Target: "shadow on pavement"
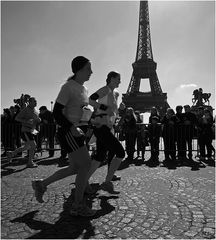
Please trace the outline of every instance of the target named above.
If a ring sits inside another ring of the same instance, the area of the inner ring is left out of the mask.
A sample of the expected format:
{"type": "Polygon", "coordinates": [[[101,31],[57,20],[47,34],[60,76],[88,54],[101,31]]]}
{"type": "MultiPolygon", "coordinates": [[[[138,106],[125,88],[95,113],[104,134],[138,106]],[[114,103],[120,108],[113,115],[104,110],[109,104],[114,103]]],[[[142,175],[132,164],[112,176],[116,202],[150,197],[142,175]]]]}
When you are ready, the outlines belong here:
{"type": "MultiPolygon", "coordinates": [[[[176,169],[180,167],[191,167],[191,171],[197,171],[201,169],[199,168],[205,168],[207,164],[208,163],[201,162],[203,161],[198,161],[192,160],[185,158],[187,159],[183,159],[185,160],[181,162],[177,161],[175,162],[163,160],[165,161],[163,161],[161,166],[164,167],[168,168],[169,169],[176,169]]],[[[208,162],[210,167],[210,163],[212,166],[216,166],[214,164],[216,163],[208,162]]]]}
{"type": "Polygon", "coordinates": [[[142,159],[138,157],[137,157],[135,158],[134,158],[133,162],[135,165],[136,166],[140,166],[146,163],[145,162],[143,159],[142,159]]]}
{"type": "Polygon", "coordinates": [[[171,162],[167,161],[168,162],[164,161],[161,163],[163,164],[162,167],[165,167],[170,170],[174,170],[177,169],[177,164],[174,162],[173,162],[169,161],[171,162]]]}
{"type": "Polygon", "coordinates": [[[41,158],[35,161],[38,165],[46,165],[44,166],[59,164],[59,157],[53,157],[55,158],[51,157],[53,158],[46,157],[45,158],[41,158]]]}
{"type": "Polygon", "coordinates": [[[122,170],[128,168],[130,165],[131,161],[127,159],[126,159],[122,161],[118,169],[118,170],[122,170]]]}
{"type": "MultiPolygon", "coordinates": [[[[28,161],[29,160],[25,157],[20,157],[22,158],[16,158],[12,160],[12,163],[8,163],[7,161],[3,161],[1,164],[1,177],[8,176],[8,175],[23,171],[23,170],[27,169],[26,165],[28,161]],[[23,166],[23,168],[15,169],[12,167],[20,167],[23,166]]],[[[33,161],[39,165],[50,165],[59,164],[59,158],[53,158],[49,159],[48,157],[43,157],[45,158],[36,159],[33,161]]]]}
{"type": "Polygon", "coordinates": [[[160,162],[158,161],[152,161],[150,158],[149,160],[145,162],[146,166],[152,168],[158,167],[160,164],[160,162]]]}
{"type": "MultiPolygon", "coordinates": [[[[81,237],[85,239],[92,238],[95,234],[95,227],[92,225],[91,220],[96,219],[100,217],[110,213],[115,210],[115,207],[108,203],[108,199],[115,199],[119,197],[115,196],[99,196],[101,209],[99,209],[95,215],[91,217],[70,216],[69,211],[74,198],[74,188],[71,194],[66,200],[63,206],[63,211],[60,215],[60,217],[56,223],[52,224],[42,221],[35,219],[39,214],[39,210],[33,211],[10,221],[13,223],[19,222],[20,223],[24,223],[30,228],[34,230],[40,230],[40,232],[32,235],[27,239],[75,239],[81,237]]],[[[86,199],[87,205],[91,207],[93,200],[96,196],[95,195],[86,199]]]]}
{"type": "Polygon", "coordinates": [[[11,174],[20,172],[26,169],[28,167],[25,166],[24,168],[17,170],[9,167],[9,165],[6,166],[1,168],[1,178],[5,176],[7,176],[11,174]]]}

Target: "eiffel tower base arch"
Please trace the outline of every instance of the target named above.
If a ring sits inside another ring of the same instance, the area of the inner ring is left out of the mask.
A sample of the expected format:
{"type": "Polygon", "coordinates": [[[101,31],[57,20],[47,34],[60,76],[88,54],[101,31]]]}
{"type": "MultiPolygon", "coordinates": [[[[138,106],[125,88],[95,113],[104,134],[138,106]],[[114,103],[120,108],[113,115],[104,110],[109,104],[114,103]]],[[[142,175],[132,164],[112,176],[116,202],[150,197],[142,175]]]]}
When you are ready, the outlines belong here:
{"type": "Polygon", "coordinates": [[[150,93],[146,93],[138,92],[139,93],[123,94],[122,97],[122,101],[126,106],[127,107],[132,107],[135,111],[137,110],[141,112],[142,113],[150,112],[152,107],[156,107],[159,112],[160,115],[163,116],[165,115],[167,108],[169,108],[169,104],[167,102],[167,95],[166,93],[162,93],[162,95],[153,96],[151,92],[150,93]]]}

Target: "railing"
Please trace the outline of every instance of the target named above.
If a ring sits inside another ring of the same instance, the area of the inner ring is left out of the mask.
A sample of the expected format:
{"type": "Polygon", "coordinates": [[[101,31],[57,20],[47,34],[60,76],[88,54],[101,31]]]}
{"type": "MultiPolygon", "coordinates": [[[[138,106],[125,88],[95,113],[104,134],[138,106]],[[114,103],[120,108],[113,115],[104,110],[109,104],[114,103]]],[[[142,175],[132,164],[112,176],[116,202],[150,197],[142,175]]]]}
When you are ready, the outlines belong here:
{"type": "MultiPolygon", "coordinates": [[[[13,150],[17,147],[21,146],[23,142],[21,138],[21,124],[6,123],[1,125],[1,136],[2,150],[13,150]]],[[[45,151],[52,150],[57,151],[61,150],[56,134],[57,127],[55,124],[51,124],[44,128],[40,126],[38,129],[39,133],[35,137],[37,146],[41,138],[41,147],[40,151],[45,151]],[[54,142],[53,147],[49,147],[49,138],[53,138],[54,142]]],[[[193,127],[193,131],[187,131],[187,128],[177,127],[179,128],[175,128],[175,131],[171,133],[168,132],[166,133],[161,132],[159,140],[159,151],[164,151],[164,138],[168,138],[168,141],[174,139],[176,147],[178,144],[178,140],[186,137],[192,140],[192,151],[198,152],[199,150],[197,140],[197,129],[193,127]]],[[[95,140],[94,135],[89,143],[89,149],[92,150],[95,146],[95,140]]],[[[150,151],[151,147],[150,144],[146,147],[146,151],[150,151]]],[[[119,131],[115,130],[115,136],[119,137],[119,131]]],[[[138,128],[142,125],[148,126],[148,124],[137,124],[138,128]]],[[[125,147],[125,143],[126,142],[122,141],[123,146],[125,147]]],[[[189,151],[186,147],[183,151],[189,151]]],[[[178,150],[178,148],[175,149],[178,150]]],[[[137,142],[136,145],[137,147],[137,142]]]]}

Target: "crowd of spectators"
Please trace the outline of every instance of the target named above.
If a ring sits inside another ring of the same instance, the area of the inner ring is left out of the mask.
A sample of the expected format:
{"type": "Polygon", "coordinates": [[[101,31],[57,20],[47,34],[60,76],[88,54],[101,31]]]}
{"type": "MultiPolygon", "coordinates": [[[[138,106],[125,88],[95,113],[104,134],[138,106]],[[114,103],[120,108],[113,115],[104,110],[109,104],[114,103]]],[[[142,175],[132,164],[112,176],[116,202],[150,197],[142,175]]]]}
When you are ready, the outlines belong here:
{"type": "Polygon", "coordinates": [[[182,164],[186,161],[193,161],[192,146],[192,141],[195,137],[197,140],[199,155],[199,159],[202,161],[207,160],[212,160],[212,158],[215,154],[215,149],[212,142],[215,137],[215,120],[210,109],[203,106],[198,107],[196,112],[193,112],[189,105],[182,106],[180,105],[175,108],[177,109],[168,108],[166,112],[165,116],[160,116],[156,108],[152,107],[148,124],[143,124],[140,120],[140,111],[134,111],[132,107],[125,108],[125,112],[122,116],[117,127],[121,141],[125,141],[125,148],[127,155],[127,160],[133,163],[135,150],[136,148],[138,157],[141,150],[142,153],[142,159],[145,160],[145,152],[146,146],[150,146],[151,158],[146,161],[146,164],[159,164],[159,144],[163,138],[164,152],[165,157],[164,164],[175,163],[182,164]]]}
{"type": "MultiPolygon", "coordinates": [[[[190,105],[180,106],[176,106],[176,109],[168,108],[164,117],[160,115],[154,106],[151,110],[148,123],[144,124],[139,111],[135,111],[132,107],[127,107],[121,102],[119,109],[119,117],[114,129],[120,141],[125,141],[125,150],[127,154],[127,161],[133,162],[135,152],[137,151],[137,157],[141,156],[142,160],[145,160],[145,155],[146,147],[150,146],[151,156],[145,164],[159,164],[159,146],[163,138],[163,149],[165,157],[164,163],[175,162],[182,163],[186,160],[192,160],[192,141],[195,137],[197,140],[200,160],[211,159],[215,154],[215,149],[212,142],[215,137],[215,120],[210,110],[202,106],[198,107],[196,112],[191,111],[190,105]]],[[[6,156],[6,151],[12,151],[21,146],[21,124],[15,119],[20,110],[26,107],[28,100],[30,96],[26,94],[22,95],[20,99],[14,99],[15,105],[3,110],[1,117],[1,143],[4,150],[2,157],[6,156]]],[[[52,112],[45,106],[39,106],[39,116],[41,120],[37,127],[38,133],[36,136],[37,151],[41,152],[43,139],[46,139],[49,153],[49,157],[53,157],[56,139],[55,137],[56,131],[56,126],[52,112]]],[[[60,160],[65,160],[66,154],[62,148],[60,160]]],[[[19,152],[19,157],[23,154],[19,152]]]]}
{"type": "MultiPolygon", "coordinates": [[[[20,111],[26,107],[31,96],[23,93],[20,99],[14,99],[15,105],[8,108],[3,109],[3,113],[1,116],[1,143],[4,150],[1,156],[4,157],[8,151],[13,151],[21,146],[21,123],[16,120],[16,117],[20,111]]],[[[36,142],[37,146],[37,150],[39,153],[42,149],[42,144],[43,140],[47,139],[48,145],[49,157],[54,157],[54,146],[55,142],[56,126],[52,112],[48,110],[46,106],[41,106],[39,109],[39,113],[40,123],[37,124],[36,128],[38,133],[35,137],[36,142]]],[[[16,155],[22,156],[22,151],[16,155]]]]}

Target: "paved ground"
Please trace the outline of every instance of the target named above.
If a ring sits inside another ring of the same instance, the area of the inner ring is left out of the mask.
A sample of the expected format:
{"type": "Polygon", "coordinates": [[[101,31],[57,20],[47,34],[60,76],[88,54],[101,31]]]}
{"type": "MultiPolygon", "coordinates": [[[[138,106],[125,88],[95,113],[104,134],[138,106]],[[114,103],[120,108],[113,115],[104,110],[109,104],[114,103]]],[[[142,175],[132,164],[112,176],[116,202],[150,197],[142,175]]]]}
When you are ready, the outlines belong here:
{"type": "MultiPolygon", "coordinates": [[[[133,239],[215,239],[215,169],[214,164],[208,164],[199,167],[183,166],[175,168],[169,168],[160,166],[154,167],[148,167],[139,160],[135,160],[133,165],[122,164],[118,173],[122,177],[121,181],[114,181],[115,188],[121,192],[115,195],[99,190],[95,196],[88,200],[88,204],[99,210],[94,218],[73,217],[69,216],[68,210],[72,201],[72,194],[74,187],[74,177],[70,177],[50,185],[45,196],[46,203],[41,204],[37,203],[33,195],[33,191],[31,185],[31,179],[38,177],[46,177],[59,169],[56,158],[50,159],[41,157],[37,160],[39,167],[35,169],[26,168],[22,159],[17,160],[13,164],[9,166],[2,164],[1,180],[1,239],[21,239],[25,238],[40,239],[74,239],[79,238],[106,239],[113,238],[124,239],[128,238],[133,239]]],[[[92,178],[93,187],[97,187],[103,180],[107,170],[107,166],[101,166],[92,178]]]]}

